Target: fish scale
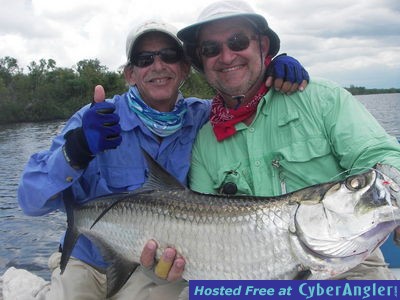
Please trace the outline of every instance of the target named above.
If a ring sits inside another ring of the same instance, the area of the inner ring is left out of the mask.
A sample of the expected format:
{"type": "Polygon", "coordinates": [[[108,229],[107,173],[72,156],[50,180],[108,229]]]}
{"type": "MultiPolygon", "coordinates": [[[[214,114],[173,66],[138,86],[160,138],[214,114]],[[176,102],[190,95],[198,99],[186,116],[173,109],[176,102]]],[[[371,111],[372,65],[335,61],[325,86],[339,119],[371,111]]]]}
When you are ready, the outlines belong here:
{"type": "MultiPolygon", "coordinates": [[[[283,216],[283,209],[278,207],[272,202],[261,205],[255,199],[251,202],[242,200],[237,207],[232,200],[214,201],[212,210],[204,204],[203,195],[197,202],[192,199],[186,202],[186,195],[181,195],[180,199],[173,197],[165,197],[165,190],[149,195],[138,195],[134,202],[129,196],[119,202],[90,229],[100,212],[110,206],[110,199],[106,198],[95,202],[89,202],[80,214],[76,214],[76,219],[83,221],[75,224],[79,232],[95,234],[100,240],[107,240],[110,245],[125,256],[130,257],[132,262],[139,261],[140,254],[145,242],[150,238],[158,241],[161,250],[173,245],[188,260],[184,275],[185,279],[195,279],[206,278],[212,279],[225,278],[228,273],[229,279],[240,279],[263,278],[268,275],[265,270],[257,268],[261,264],[277,264],[282,265],[282,261],[287,262],[292,255],[284,255],[284,249],[290,249],[287,233],[288,221],[292,208],[288,205],[282,205],[288,201],[281,201],[280,205],[288,208],[283,216]],[[226,245],[238,251],[226,252],[226,245]],[[147,198],[151,196],[161,200],[155,202],[147,198]],[[213,253],[206,257],[204,253],[213,253]],[[97,212],[89,215],[88,211],[97,212]],[[243,250],[243,244],[248,246],[243,250]],[[198,206],[192,204],[198,202],[198,206]],[[104,204],[100,205],[101,200],[104,204]]],[[[293,272],[296,264],[290,265],[286,264],[288,269],[293,272]]],[[[278,279],[288,279],[281,275],[278,279]]]]}
{"type": "MultiPolygon", "coordinates": [[[[283,222],[275,213],[271,213],[270,205],[266,206],[263,212],[258,204],[252,206],[248,205],[244,206],[242,210],[232,209],[233,216],[230,216],[229,200],[216,206],[223,209],[223,213],[219,213],[218,209],[213,210],[210,215],[198,214],[199,210],[195,207],[190,211],[186,210],[184,219],[180,209],[185,200],[177,200],[165,199],[165,203],[152,203],[147,199],[140,199],[140,202],[148,205],[140,205],[129,198],[116,204],[90,231],[100,238],[105,240],[120,252],[138,262],[142,248],[148,239],[152,238],[158,242],[161,250],[169,246],[174,246],[183,257],[187,257],[187,264],[184,275],[185,279],[198,279],[203,278],[216,279],[228,276],[232,279],[264,278],[266,270],[257,268],[260,264],[273,263],[275,259],[282,266],[282,260],[287,262],[286,258],[293,255],[284,255],[284,249],[290,249],[287,234],[280,227],[272,226],[279,218],[283,222]],[[155,205],[166,206],[166,209],[154,209],[155,205]],[[233,249],[238,251],[226,251],[226,245],[233,249]],[[118,231],[113,225],[118,221],[118,231]],[[244,250],[242,244],[248,245],[244,250]],[[270,253],[265,248],[272,249],[270,253]],[[277,229],[272,232],[269,228],[277,229]],[[205,253],[212,253],[212,255],[205,255],[205,253]],[[250,253],[247,249],[253,249],[250,253]],[[275,253],[280,253],[279,257],[275,253]],[[117,213],[113,213],[114,209],[117,213]]],[[[78,230],[83,231],[89,226],[86,220],[81,228],[77,223],[78,230]]],[[[94,213],[89,223],[93,223],[97,217],[94,213]]],[[[295,266],[288,266],[291,271],[295,266]]],[[[284,277],[278,279],[288,279],[284,277]]]]}

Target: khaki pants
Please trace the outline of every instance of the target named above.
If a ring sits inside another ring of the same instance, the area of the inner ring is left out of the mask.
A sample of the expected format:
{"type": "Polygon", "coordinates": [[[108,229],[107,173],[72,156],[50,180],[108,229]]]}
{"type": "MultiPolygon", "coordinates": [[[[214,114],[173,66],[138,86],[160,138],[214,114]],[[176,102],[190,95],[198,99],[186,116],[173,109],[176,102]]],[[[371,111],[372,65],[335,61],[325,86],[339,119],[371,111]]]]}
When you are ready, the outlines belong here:
{"type": "MultiPolygon", "coordinates": [[[[77,259],[71,257],[63,274],[60,276],[60,265],[61,253],[54,253],[49,260],[49,266],[52,273],[50,291],[39,299],[54,300],[97,300],[106,299],[106,276],[94,268],[77,259]]],[[[180,281],[175,283],[168,283],[161,285],[156,285],[150,277],[145,274],[143,268],[139,266],[127,282],[117,294],[107,299],[114,300],[123,300],[128,299],[133,300],[177,300],[179,295],[188,284],[184,281],[180,281]]]]}
{"type": "Polygon", "coordinates": [[[362,263],[354,268],[331,279],[359,280],[395,280],[397,279],[394,275],[390,270],[384,260],[383,254],[379,248],[378,248],[362,263]]]}
{"type": "MultiPolygon", "coordinates": [[[[61,253],[54,253],[49,260],[49,266],[52,273],[50,291],[45,294],[40,293],[37,300],[97,300],[106,299],[106,276],[92,267],[78,260],[71,257],[63,274],[64,275],[60,275],[60,266],[61,253]]],[[[143,269],[139,267],[130,278],[120,291],[109,300],[123,300],[127,299],[142,300],[177,300],[183,289],[187,287],[187,283],[182,281],[174,283],[169,283],[162,285],[156,285],[145,273],[143,269]]],[[[361,264],[354,268],[332,279],[361,280],[397,280],[388,268],[381,252],[378,248],[361,264]]]]}

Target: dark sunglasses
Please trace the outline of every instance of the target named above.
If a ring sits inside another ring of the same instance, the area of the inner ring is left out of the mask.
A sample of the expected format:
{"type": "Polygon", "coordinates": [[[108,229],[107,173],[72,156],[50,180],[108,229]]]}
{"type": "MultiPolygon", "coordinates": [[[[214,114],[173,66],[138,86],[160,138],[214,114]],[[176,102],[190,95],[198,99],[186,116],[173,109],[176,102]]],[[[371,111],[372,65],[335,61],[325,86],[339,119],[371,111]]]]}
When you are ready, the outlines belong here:
{"type": "Polygon", "coordinates": [[[166,49],[162,49],[159,51],[146,51],[138,53],[133,55],[131,62],[136,66],[140,68],[143,68],[149,66],[154,63],[155,57],[155,56],[159,56],[162,61],[169,64],[177,63],[178,62],[182,59],[183,55],[182,51],[172,48],[164,48],[166,49]]]}
{"type": "MultiPolygon", "coordinates": [[[[235,33],[229,38],[225,42],[230,50],[235,52],[242,51],[248,48],[250,43],[251,39],[255,40],[257,38],[253,36],[249,37],[242,33],[235,33]]],[[[200,55],[208,58],[217,56],[221,53],[222,47],[223,42],[213,41],[205,41],[201,43],[199,49],[200,55]]]]}

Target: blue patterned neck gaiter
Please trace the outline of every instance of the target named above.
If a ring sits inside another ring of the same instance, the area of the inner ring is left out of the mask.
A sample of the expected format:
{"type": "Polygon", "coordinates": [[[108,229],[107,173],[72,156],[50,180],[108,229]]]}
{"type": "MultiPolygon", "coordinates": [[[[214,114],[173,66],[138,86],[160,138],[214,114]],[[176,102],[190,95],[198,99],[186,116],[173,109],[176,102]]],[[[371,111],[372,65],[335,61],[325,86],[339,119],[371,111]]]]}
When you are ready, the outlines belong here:
{"type": "Polygon", "coordinates": [[[128,92],[128,103],[131,110],[136,113],[141,120],[150,131],[157,135],[161,137],[165,137],[171,135],[177,131],[182,128],[184,116],[187,110],[185,102],[183,96],[179,92],[176,104],[174,108],[171,112],[160,112],[148,106],[142,99],[138,90],[136,86],[131,86],[128,92]]]}

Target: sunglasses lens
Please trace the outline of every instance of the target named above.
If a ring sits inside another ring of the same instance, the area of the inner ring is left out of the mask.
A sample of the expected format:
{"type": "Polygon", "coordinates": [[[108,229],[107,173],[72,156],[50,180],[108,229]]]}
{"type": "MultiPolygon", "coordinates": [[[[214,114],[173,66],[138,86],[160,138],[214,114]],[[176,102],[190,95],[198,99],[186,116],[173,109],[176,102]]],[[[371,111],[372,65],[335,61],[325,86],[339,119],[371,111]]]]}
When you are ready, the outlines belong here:
{"type": "Polygon", "coordinates": [[[235,51],[242,51],[248,48],[250,43],[250,40],[246,35],[242,34],[235,34],[235,35],[228,39],[227,44],[230,50],[235,51]]]}
{"type": "Polygon", "coordinates": [[[221,49],[221,45],[217,42],[213,41],[206,41],[204,42],[203,42],[200,48],[201,55],[205,56],[206,57],[212,57],[216,56],[220,53],[221,49]]]}
{"type": "Polygon", "coordinates": [[[168,48],[166,49],[162,49],[160,52],[160,57],[163,62],[171,64],[173,63],[177,63],[182,57],[182,53],[176,49],[168,48]]]}
{"type": "Polygon", "coordinates": [[[154,63],[155,56],[160,56],[161,60],[166,63],[171,64],[176,63],[181,60],[182,56],[182,52],[177,49],[170,48],[166,48],[159,51],[153,52],[142,52],[138,54],[133,56],[132,61],[133,64],[138,67],[143,68],[149,66],[154,63]]]}
{"type": "MultiPolygon", "coordinates": [[[[226,43],[228,47],[231,51],[242,51],[248,48],[250,43],[250,39],[245,34],[241,33],[236,33],[227,40],[226,43]]],[[[210,57],[214,57],[220,54],[222,46],[222,42],[212,41],[205,41],[201,44],[200,49],[200,53],[204,56],[210,58],[210,57]]]]}
{"type": "Polygon", "coordinates": [[[150,52],[149,53],[143,52],[144,53],[140,53],[140,54],[133,57],[132,62],[134,65],[139,67],[142,68],[146,67],[150,65],[154,62],[154,53],[150,52]]]}

